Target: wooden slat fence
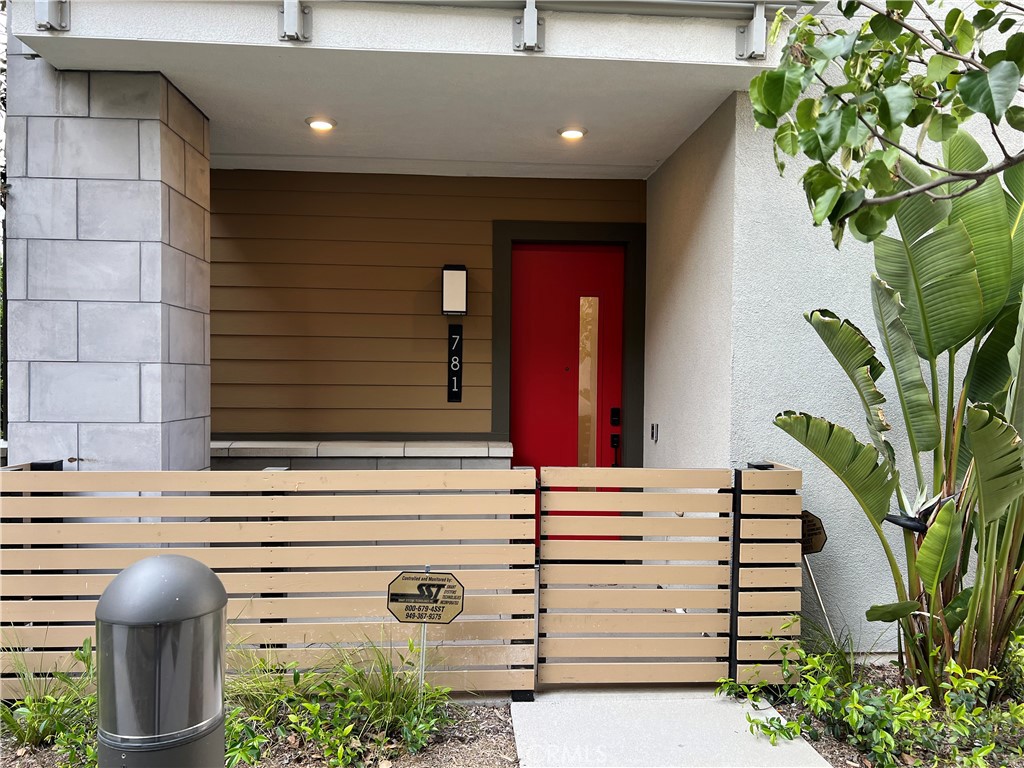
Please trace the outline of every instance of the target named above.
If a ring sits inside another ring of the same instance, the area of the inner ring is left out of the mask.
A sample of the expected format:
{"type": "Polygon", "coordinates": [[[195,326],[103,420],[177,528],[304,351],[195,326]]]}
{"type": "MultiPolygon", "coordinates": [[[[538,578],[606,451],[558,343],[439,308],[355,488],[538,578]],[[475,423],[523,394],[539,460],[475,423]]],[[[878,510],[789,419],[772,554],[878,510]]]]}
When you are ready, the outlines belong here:
{"type": "MultiPolygon", "coordinates": [[[[722,678],[781,680],[780,647],[795,641],[800,626],[790,618],[800,609],[800,470],[774,464],[766,469],[728,470],[542,468],[540,549],[534,549],[535,475],[533,470],[174,472],[0,472],[0,627],[3,643],[41,673],[66,666],[71,651],[92,634],[97,597],[121,569],[151,554],[192,555],[217,571],[229,594],[230,639],[240,647],[306,668],[338,646],[349,650],[369,641],[402,650],[419,626],[398,624],[384,607],[387,585],[401,570],[453,570],[467,589],[465,612],[453,624],[428,629],[429,679],[458,690],[530,691],[541,685],[707,683],[722,678]]],[[[9,653],[0,658],[0,696],[17,695],[9,653]]]]}
{"type": "Polygon", "coordinates": [[[733,557],[736,588],[734,592],[734,666],[729,674],[742,682],[765,681],[783,683],[782,653],[797,642],[801,627],[795,616],[801,609],[801,497],[796,495],[802,484],[801,470],[776,463],[770,470],[746,469],[737,472],[736,499],[738,534],[735,539],[733,557]]]}
{"type": "MultiPolygon", "coordinates": [[[[0,472],[0,615],[4,647],[26,651],[22,657],[34,668],[46,672],[66,662],[70,650],[92,635],[96,600],[117,572],[138,560],[156,554],[187,554],[217,571],[228,592],[229,641],[305,667],[317,662],[332,646],[353,647],[369,641],[402,649],[411,636],[418,642],[419,625],[397,623],[385,609],[387,584],[402,570],[451,570],[466,586],[465,613],[451,625],[432,625],[428,632],[428,680],[460,690],[532,690],[534,686],[536,591],[534,536],[534,472],[527,470],[404,471],[238,472],[0,472]]],[[[16,693],[9,656],[2,659],[4,698],[16,693]]]]}
{"type": "Polygon", "coordinates": [[[733,473],[729,470],[699,470],[544,468],[541,472],[541,600],[538,679],[540,684],[643,683],[709,683],[729,674],[731,518],[733,473]]]}

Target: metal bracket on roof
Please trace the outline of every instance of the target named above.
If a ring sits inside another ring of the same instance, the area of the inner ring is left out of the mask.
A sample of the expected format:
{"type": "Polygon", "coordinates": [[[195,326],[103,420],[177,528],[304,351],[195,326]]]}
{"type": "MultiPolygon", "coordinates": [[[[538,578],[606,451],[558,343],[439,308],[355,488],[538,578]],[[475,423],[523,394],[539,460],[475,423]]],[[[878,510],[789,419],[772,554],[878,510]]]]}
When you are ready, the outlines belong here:
{"type": "Polygon", "coordinates": [[[736,28],[736,58],[741,60],[762,59],[766,58],[767,38],[767,30],[765,6],[765,2],[756,2],[753,19],[747,24],[736,28]]]}
{"type": "Polygon", "coordinates": [[[524,12],[520,15],[513,18],[513,48],[517,51],[533,51],[540,52],[544,50],[545,32],[544,19],[539,18],[536,5],[536,0],[526,0],[524,12]]]}
{"type": "Polygon", "coordinates": [[[278,39],[283,41],[300,42],[308,42],[312,40],[312,9],[309,5],[302,3],[298,0],[284,0],[278,15],[279,20],[278,39]]]}
{"type": "Polygon", "coordinates": [[[61,32],[70,29],[70,5],[69,0],[34,0],[35,26],[37,30],[61,32]]]}

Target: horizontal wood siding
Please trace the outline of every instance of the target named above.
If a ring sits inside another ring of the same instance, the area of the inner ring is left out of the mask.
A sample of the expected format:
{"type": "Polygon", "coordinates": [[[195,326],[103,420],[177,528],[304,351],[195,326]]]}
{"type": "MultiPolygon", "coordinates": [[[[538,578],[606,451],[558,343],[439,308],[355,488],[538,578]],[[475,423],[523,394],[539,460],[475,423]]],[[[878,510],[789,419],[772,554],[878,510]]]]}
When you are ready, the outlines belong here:
{"type": "Polygon", "coordinates": [[[645,189],[643,181],[471,178],[219,170],[212,173],[211,359],[212,369],[212,426],[214,433],[487,433],[491,431],[492,295],[492,224],[497,220],[637,223],[645,219],[645,189]],[[469,315],[455,320],[440,315],[440,269],[446,262],[468,266],[469,315]],[[464,325],[463,403],[446,402],[447,326],[450,320],[464,325]]]}

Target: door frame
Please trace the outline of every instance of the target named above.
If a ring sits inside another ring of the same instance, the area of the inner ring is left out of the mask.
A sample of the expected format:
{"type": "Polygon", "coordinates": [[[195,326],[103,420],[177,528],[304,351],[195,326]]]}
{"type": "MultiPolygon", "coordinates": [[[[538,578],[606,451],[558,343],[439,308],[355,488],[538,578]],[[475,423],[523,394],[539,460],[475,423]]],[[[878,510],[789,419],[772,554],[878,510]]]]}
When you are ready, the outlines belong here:
{"type": "Polygon", "coordinates": [[[622,404],[623,466],[639,467],[643,466],[646,275],[646,225],[641,223],[534,222],[523,221],[494,221],[493,225],[492,406],[492,432],[497,439],[509,440],[510,427],[511,278],[512,254],[514,244],[562,244],[621,245],[624,249],[623,360],[622,404]]]}

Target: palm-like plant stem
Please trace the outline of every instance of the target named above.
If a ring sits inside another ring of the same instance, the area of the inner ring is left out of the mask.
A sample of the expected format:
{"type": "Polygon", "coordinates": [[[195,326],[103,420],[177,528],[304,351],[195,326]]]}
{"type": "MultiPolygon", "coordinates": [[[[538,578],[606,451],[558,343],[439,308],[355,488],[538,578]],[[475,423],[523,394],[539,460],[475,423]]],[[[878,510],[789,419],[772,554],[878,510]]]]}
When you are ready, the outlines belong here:
{"type": "MultiPolygon", "coordinates": [[[[945,436],[940,430],[940,438],[938,447],[933,451],[933,472],[932,495],[940,494],[943,484],[943,465],[945,436]]],[[[941,404],[938,395],[939,391],[939,380],[936,361],[933,357],[929,362],[933,406],[937,423],[942,424],[941,404]]]]}
{"type": "Polygon", "coordinates": [[[955,482],[956,475],[955,468],[955,437],[954,422],[956,411],[954,404],[956,385],[955,372],[956,350],[950,350],[947,354],[948,363],[946,393],[946,414],[945,429],[943,433],[946,437],[943,448],[945,452],[943,456],[944,478],[940,492],[944,495],[951,495],[952,491],[951,487],[955,482]]]}
{"type": "Polygon", "coordinates": [[[947,463],[946,474],[946,495],[952,495],[955,491],[960,448],[962,439],[965,413],[968,400],[968,393],[972,383],[981,342],[983,334],[978,334],[974,340],[965,375],[950,432],[952,445],[947,463]]]}
{"type": "Polygon", "coordinates": [[[918,573],[917,564],[917,548],[914,532],[907,529],[903,529],[904,548],[907,561],[907,569],[908,595],[910,599],[917,599],[923,594],[923,590],[918,573]]]}

